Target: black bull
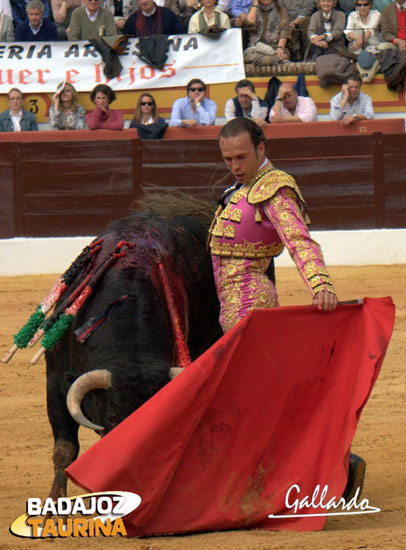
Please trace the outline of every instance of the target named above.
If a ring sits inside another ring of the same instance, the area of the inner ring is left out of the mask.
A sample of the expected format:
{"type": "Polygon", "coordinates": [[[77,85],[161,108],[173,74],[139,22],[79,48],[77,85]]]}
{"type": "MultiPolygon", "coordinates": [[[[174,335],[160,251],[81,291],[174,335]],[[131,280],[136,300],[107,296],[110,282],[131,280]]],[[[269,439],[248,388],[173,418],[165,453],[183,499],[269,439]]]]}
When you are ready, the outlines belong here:
{"type": "Polygon", "coordinates": [[[101,236],[101,247],[91,261],[79,270],[59,301],[59,307],[88,274],[107,264],[120,240],[130,244],[120,248],[124,255],[114,259],[95,286],[92,293],[78,312],[74,322],[55,346],[46,352],[47,380],[47,409],[55,440],[54,455],[55,478],[50,496],[55,499],[66,494],[66,477],[63,470],[77,457],[79,451],[78,432],[79,426],[68,411],[66,400],[70,386],[79,387],[76,407],[93,423],[103,428],[101,434],[108,432],[140,406],[170,380],[170,368],[177,365],[176,347],[166,299],[158,272],[158,265],[163,266],[174,298],[177,313],[184,331],[192,360],[198,356],[220,336],[221,332],[218,322],[219,309],[207,245],[207,224],[190,217],[177,216],[165,219],[146,213],[137,213],[111,224],[101,236]],[[101,314],[105,321],[94,321],[97,328],[84,343],[79,343],[74,332],[92,318],[99,318],[101,314]],[[87,380],[89,371],[97,380],[87,380]]]}

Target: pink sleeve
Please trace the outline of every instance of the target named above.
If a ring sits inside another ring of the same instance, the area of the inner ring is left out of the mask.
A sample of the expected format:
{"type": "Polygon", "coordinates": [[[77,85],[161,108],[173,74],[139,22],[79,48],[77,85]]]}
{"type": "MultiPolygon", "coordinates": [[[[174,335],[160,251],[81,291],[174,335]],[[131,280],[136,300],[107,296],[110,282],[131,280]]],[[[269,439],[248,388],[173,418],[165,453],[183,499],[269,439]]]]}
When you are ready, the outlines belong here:
{"type": "Polygon", "coordinates": [[[312,296],[315,296],[318,292],[326,290],[335,294],[323,257],[320,246],[311,237],[299,206],[296,193],[291,189],[287,188],[283,188],[277,192],[275,196],[264,204],[264,210],[266,215],[274,225],[280,238],[286,247],[308,289],[312,296]]]}

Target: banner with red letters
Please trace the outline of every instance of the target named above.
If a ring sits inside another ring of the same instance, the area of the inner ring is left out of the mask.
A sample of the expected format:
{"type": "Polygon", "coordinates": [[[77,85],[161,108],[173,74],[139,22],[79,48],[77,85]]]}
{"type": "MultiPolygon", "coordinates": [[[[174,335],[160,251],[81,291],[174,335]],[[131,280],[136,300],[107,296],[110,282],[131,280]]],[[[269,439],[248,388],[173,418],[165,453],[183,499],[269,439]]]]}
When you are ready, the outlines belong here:
{"type": "Polygon", "coordinates": [[[134,90],[183,86],[193,78],[199,78],[206,83],[235,82],[245,77],[240,29],[229,29],[221,34],[219,39],[208,38],[199,34],[171,36],[167,60],[162,70],[155,69],[139,58],[137,54],[138,39],[129,39],[124,55],[119,56],[123,68],[119,76],[111,80],[107,79],[103,72],[103,62],[101,56],[88,41],[67,42],[0,43],[0,93],[6,94],[11,87],[17,87],[24,93],[54,92],[58,83],[65,80],[71,82],[78,91],[91,91],[98,83],[107,83],[115,90],[134,90]]]}

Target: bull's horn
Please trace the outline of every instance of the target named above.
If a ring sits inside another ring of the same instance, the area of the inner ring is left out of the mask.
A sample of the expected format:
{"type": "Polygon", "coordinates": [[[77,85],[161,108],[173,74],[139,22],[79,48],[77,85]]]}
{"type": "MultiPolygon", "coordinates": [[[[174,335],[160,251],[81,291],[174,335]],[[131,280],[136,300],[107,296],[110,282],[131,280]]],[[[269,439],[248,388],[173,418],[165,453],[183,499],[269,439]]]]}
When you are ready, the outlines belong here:
{"type": "Polygon", "coordinates": [[[183,372],[184,368],[176,367],[171,367],[170,369],[169,376],[172,380],[173,379],[177,376],[182,372],[183,372]]]}
{"type": "Polygon", "coordinates": [[[111,372],[106,369],[98,369],[86,373],[77,378],[71,386],[67,395],[67,407],[74,420],[79,424],[90,429],[97,430],[103,430],[104,428],[93,423],[86,418],[82,412],[81,407],[81,402],[84,396],[89,392],[96,389],[108,389],[112,386],[111,379],[111,372]]]}

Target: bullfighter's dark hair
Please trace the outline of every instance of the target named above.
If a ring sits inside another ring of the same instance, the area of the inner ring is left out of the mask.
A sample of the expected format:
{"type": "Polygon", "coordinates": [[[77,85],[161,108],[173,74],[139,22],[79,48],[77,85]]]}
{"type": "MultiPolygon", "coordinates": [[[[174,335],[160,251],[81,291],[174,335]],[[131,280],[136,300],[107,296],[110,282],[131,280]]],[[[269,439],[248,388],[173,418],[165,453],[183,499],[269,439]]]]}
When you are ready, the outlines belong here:
{"type": "Polygon", "coordinates": [[[99,84],[93,89],[91,93],[90,98],[93,103],[95,103],[95,98],[98,92],[105,94],[108,98],[109,104],[113,102],[116,98],[116,94],[115,93],[108,85],[104,84],[99,84]]]}
{"type": "Polygon", "coordinates": [[[250,137],[251,141],[256,149],[261,142],[266,145],[266,138],[263,132],[259,126],[251,119],[247,118],[234,118],[226,123],[222,128],[220,132],[219,139],[226,138],[234,137],[243,133],[248,133],[250,137]]]}

